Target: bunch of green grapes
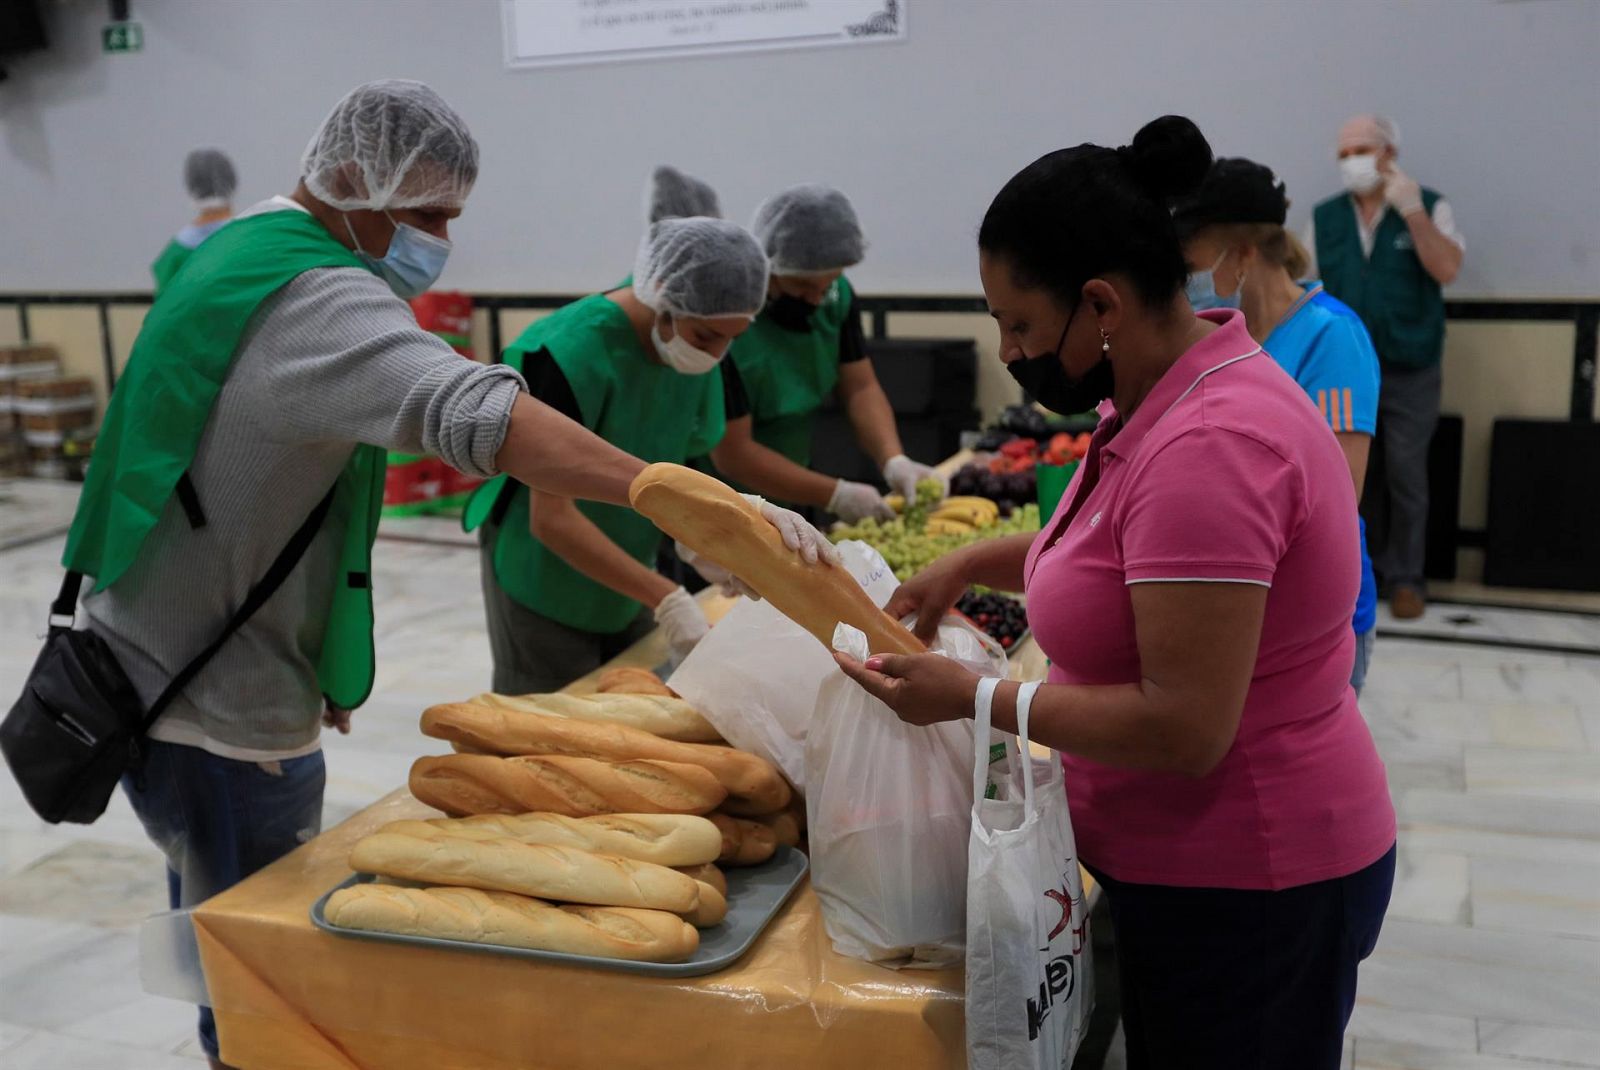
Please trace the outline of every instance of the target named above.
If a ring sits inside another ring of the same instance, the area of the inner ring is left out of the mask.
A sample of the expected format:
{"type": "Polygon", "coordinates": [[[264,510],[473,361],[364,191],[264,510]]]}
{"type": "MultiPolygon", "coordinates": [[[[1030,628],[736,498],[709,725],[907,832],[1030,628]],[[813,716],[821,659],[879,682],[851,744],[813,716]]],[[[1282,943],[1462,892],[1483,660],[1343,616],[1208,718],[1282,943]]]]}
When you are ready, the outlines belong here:
{"type": "MultiPolygon", "coordinates": [[[[1013,512],[1012,516],[986,528],[958,534],[929,535],[923,528],[923,516],[906,516],[884,521],[865,519],[856,524],[837,526],[830,536],[836,542],[853,539],[869,543],[879,552],[899,580],[904,582],[940,557],[983,539],[1038,531],[1040,526],[1038,505],[1029,504],[1013,512]]],[[[920,506],[923,498],[920,485],[918,499],[920,506]]]]}

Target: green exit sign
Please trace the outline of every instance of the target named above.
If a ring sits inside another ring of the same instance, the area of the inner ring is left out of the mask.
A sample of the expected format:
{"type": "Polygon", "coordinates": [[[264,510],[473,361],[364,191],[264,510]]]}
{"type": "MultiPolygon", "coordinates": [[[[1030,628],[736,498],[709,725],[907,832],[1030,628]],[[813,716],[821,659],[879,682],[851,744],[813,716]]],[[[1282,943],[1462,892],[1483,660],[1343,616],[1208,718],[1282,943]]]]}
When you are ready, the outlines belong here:
{"type": "Polygon", "coordinates": [[[102,48],[104,53],[134,53],[142,50],[143,38],[141,25],[136,22],[112,22],[104,26],[102,32],[102,48]]]}

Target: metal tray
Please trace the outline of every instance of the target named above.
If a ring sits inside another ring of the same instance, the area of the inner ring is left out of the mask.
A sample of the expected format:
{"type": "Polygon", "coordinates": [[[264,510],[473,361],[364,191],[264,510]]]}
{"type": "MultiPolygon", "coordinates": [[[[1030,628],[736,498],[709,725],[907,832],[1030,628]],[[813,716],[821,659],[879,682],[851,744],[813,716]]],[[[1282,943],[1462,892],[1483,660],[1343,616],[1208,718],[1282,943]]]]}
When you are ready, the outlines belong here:
{"type": "Polygon", "coordinates": [[[728,913],[723,923],[700,931],[700,947],[690,959],[681,963],[649,963],[516,948],[437,938],[372,932],[335,926],[323,915],[326,902],[336,890],[372,880],[370,875],[354,874],[319,898],[309,912],[314,926],[341,937],[514,957],[562,965],[573,965],[660,977],[691,977],[712,973],[731,965],[743,956],[805,877],[810,866],[805,855],[798,850],[780,845],[771,860],[758,866],[725,869],[728,886],[728,913]]]}

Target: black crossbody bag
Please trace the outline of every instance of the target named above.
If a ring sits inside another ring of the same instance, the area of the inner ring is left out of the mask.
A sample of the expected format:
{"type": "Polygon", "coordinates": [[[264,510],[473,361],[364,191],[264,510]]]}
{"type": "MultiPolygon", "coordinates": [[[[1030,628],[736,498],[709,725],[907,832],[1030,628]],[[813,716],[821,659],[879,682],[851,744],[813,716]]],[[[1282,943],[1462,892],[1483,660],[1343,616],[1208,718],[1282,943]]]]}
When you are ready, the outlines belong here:
{"type": "MultiPolygon", "coordinates": [[[[0,751],[33,810],[47,822],[93,823],[102,813],[123,774],[141,769],[145,736],[164,710],[227,641],[275,592],[303,555],[328,513],[335,492],[330,489],[253,587],[217,638],[180,670],[146,710],[105,640],[91,631],[72,628],[83,573],[69,571],[50,612],[48,636],[19,697],[0,725],[0,751]]],[[[192,519],[198,506],[184,501],[192,519]]]]}

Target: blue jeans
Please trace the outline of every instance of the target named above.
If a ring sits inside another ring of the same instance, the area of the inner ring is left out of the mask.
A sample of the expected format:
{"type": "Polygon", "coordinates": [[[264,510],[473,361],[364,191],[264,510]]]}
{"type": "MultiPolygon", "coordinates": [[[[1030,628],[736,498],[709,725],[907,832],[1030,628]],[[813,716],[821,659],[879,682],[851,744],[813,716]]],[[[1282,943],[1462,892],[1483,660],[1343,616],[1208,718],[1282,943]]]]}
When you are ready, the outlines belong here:
{"type": "Polygon", "coordinates": [[[1357,634],[1355,655],[1350,683],[1359,698],[1366,681],[1375,644],[1375,627],[1363,633],[1357,634]]]}
{"type": "MultiPolygon", "coordinates": [[[[256,763],[218,757],[196,747],[147,740],[145,762],[138,775],[125,775],[121,784],[148,835],[167,857],[170,907],[192,907],[231,886],[315,836],[320,831],[325,772],[322,752],[280,762],[256,763]]],[[[199,1037],[207,1055],[217,1059],[219,1052],[212,1009],[200,1008],[199,1037]]]]}
{"type": "Polygon", "coordinates": [[[1348,876],[1277,891],[1176,887],[1118,882],[1089,867],[1105,893],[1113,926],[1128,1070],[1338,1070],[1344,1031],[1355,1002],[1358,964],[1374,950],[1387,909],[1395,872],[1396,849],[1392,846],[1380,860],[1348,876]]]}

